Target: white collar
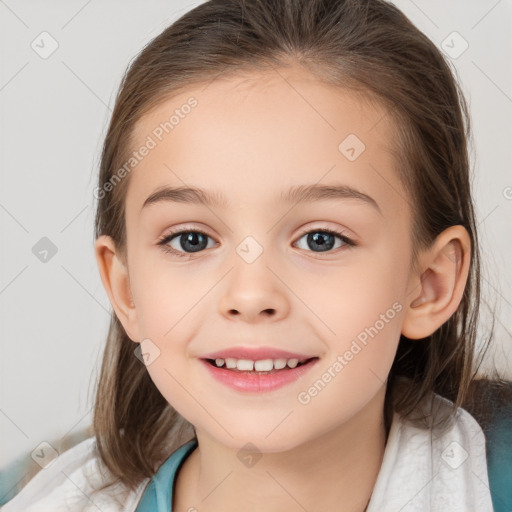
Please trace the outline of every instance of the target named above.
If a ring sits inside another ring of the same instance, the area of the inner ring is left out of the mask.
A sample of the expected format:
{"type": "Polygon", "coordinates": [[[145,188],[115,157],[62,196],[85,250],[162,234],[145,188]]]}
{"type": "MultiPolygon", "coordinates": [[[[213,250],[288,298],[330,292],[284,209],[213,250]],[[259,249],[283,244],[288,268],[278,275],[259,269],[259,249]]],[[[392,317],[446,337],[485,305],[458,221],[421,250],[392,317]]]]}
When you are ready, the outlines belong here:
{"type": "MultiPolygon", "coordinates": [[[[367,511],[368,512],[493,512],[488,479],[484,434],[478,423],[467,411],[459,408],[444,430],[439,427],[430,428],[420,421],[406,421],[398,413],[394,413],[382,463],[367,511]]],[[[429,411],[436,411],[435,418],[446,417],[452,403],[435,393],[431,404],[420,407],[419,412],[427,417],[433,418],[429,411]]]]}

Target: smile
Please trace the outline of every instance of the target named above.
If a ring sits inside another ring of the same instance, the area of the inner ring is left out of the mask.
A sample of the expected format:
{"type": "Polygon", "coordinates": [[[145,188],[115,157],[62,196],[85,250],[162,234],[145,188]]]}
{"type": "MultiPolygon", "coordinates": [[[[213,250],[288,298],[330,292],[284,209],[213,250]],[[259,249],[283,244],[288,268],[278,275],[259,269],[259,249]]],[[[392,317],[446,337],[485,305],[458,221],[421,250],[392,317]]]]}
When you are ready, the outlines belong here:
{"type": "Polygon", "coordinates": [[[313,357],[301,360],[294,358],[287,359],[283,358],[255,360],[230,358],[200,359],[209,372],[216,380],[233,389],[243,392],[269,392],[280,388],[298,379],[307,372],[318,361],[319,357],[313,357]]]}

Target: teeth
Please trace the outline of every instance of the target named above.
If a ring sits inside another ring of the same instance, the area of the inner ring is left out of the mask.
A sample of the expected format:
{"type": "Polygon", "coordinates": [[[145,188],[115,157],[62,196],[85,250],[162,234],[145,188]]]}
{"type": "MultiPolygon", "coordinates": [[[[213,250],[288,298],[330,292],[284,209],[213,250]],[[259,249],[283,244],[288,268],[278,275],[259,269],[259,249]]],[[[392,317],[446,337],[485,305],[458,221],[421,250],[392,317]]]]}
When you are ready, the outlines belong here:
{"type": "Polygon", "coordinates": [[[254,367],[254,361],[241,359],[237,361],[237,369],[243,371],[253,371],[254,367]]]}
{"type": "Polygon", "coordinates": [[[285,359],[277,359],[275,360],[274,361],[274,368],[277,369],[282,369],[286,366],[287,362],[287,360],[285,359]]]}
{"type": "Polygon", "coordinates": [[[292,358],[287,360],[283,358],[279,359],[269,359],[253,361],[253,360],[229,358],[224,359],[218,358],[215,361],[215,365],[220,368],[224,366],[228,369],[237,369],[241,371],[257,371],[268,372],[274,370],[272,369],[281,370],[287,366],[290,368],[294,368],[298,365],[299,361],[297,358],[292,358]]]}
{"type": "Polygon", "coordinates": [[[274,368],[274,364],[272,359],[267,359],[265,360],[261,360],[257,361],[254,363],[254,367],[256,371],[270,371],[274,368]]]}

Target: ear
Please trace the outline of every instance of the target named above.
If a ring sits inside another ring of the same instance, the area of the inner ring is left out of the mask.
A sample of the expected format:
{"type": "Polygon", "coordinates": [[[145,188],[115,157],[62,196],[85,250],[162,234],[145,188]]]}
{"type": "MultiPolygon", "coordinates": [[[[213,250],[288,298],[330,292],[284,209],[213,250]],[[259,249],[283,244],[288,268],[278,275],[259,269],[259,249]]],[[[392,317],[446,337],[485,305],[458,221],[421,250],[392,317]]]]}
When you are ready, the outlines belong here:
{"type": "Polygon", "coordinates": [[[462,299],[469,271],[471,254],[471,243],[467,230],[462,226],[458,225],[449,227],[437,237],[431,247],[419,256],[417,265],[422,271],[414,271],[410,278],[409,287],[413,292],[409,294],[410,300],[405,312],[402,327],[402,334],[406,337],[412,339],[420,339],[431,335],[455,313],[462,299]]]}
{"type": "Polygon", "coordinates": [[[115,242],[110,236],[104,235],[100,235],[95,242],[95,254],[102,282],[117,317],[123,326],[130,339],[135,342],[139,342],[137,316],[135,305],[132,299],[127,265],[124,257],[116,248],[115,242]]]}

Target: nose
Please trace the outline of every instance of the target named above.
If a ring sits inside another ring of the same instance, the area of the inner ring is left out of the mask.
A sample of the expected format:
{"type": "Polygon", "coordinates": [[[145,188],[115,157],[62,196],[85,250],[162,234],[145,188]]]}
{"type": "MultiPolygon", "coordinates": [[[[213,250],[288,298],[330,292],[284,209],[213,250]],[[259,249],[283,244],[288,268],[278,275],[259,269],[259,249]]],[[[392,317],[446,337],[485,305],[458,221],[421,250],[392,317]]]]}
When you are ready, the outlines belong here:
{"type": "Polygon", "coordinates": [[[250,323],[256,323],[269,320],[277,321],[289,314],[290,304],[286,286],[276,273],[267,266],[262,258],[250,264],[243,261],[237,263],[228,277],[228,283],[219,302],[220,313],[231,321],[235,319],[250,323]]]}

